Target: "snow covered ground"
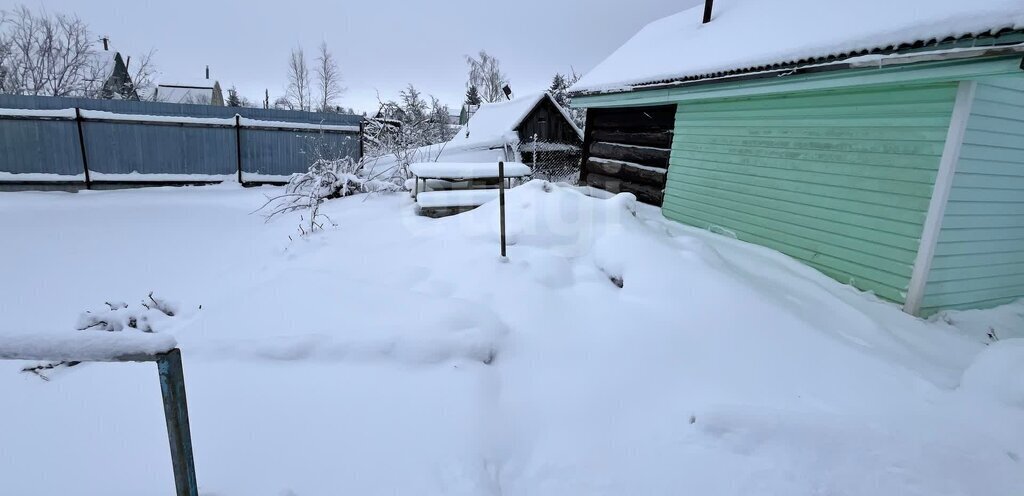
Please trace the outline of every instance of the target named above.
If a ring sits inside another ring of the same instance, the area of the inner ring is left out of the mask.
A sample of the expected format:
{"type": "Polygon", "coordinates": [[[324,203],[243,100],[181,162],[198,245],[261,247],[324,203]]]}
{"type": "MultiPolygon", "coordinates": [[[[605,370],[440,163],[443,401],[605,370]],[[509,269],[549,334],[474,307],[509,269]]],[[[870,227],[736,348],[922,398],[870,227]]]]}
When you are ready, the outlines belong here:
{"type": "MultiPolygon", "coordinates": [[[[570,494],[999,495],[1024,495],[1024,345],[1024,303],[992,311],[950,313],[925,323],[773,252],[664,221],[655,209],[634,205],[625,195],[601,201],[569,189],[535,181],[508,192],[509,260],[498,258],[497,207],[493,202],[463,215],[438,220],[416,217],[408,195],[361,196],[331,201],[323,208],[338,226],[302,239],[295,235],[300,213],[268,223],[251,213],[271,190],[224,186],[69,193],[0,193],[0,334],[72,332],[81,312],[109,301],[136,302],[151,292],[176,300],[181,312],[167,322],[183,353],[198,477],[204,495],[566,495],[570,494]]],[[[0,494],[170,495],[173,484],[156,371],[152,364],[87,364],[55,374],[49,383],[18,371],[24,362],[0,362],[0,494]]]]}

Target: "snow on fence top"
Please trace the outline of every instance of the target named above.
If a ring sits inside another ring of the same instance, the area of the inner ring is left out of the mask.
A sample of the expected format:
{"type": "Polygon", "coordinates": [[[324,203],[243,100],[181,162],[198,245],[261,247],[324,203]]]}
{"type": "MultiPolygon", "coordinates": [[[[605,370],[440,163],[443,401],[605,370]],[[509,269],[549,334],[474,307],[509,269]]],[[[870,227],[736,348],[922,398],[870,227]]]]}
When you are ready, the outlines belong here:
{"type": "Polygon", "coordinates": [[[702,24],[703,4],[649,24],[573,86],[573,92],[606,92],[626,90],[636,85],[674,80],[847,54],[917,42],[977,35],[1008,29],[1024,29],[1024,0],[862,0],[841,3],[825,0],[719,0],[714,3],[712,19],[708,24],[702,24]]]}
{"type": "Polygon", "coordinates": [[[59,361],[118,361],[126,359],[137,359],[167,352],[174,348],[177,343],[172,336],[164,334],[132,332],[68,332],[66,333],[46,333],[26,335],[0,334],[0,359],[59,361]]]}
{"type": "Polygon", "coordinates": [[[106,111],[86,110],[81,110],[81,116],[85,119],[125,122],[138,122],[171,123],[206,125],[235,126],[235,118],[196,117],[134,114],[125,114],[106,111]]]}
{"type": "MultiPolygon", "coordinates": [[[[463,179],[486,178],[499,178],[498,162],[494,162],[468,163],[444,162],[432,162],[414,163],[409,166],[410,173],[422,178],[445,179],[463,179]]],[[[505,162],[504,167],[504,177],[522,177],[530,174],[531,170],[526,164],[515,162],[505,162]]]]}
{"type": "Polygon", "coordinates": [[[271,121],[246,118],[240,118],[241,127],[275,129],[279,128],[290,129],[317,130],[348,132],[360,132],[360,126],[346,125],[337,125],[293,122],[285,121],[271,121]]]}
{"type": "MultiPolygon", "coordinates": [[[[175,116],[160,115],[126,114],[106,111],[86,110],[81,110],[81,116],[85,119],[125,122],[156,123],[171,123],[201,125],[230,126],[235,126],[235,118],[175,116]]],[[[301,130],[353,132],[360,132],[360,126],[322,124],[285,121],[272,121],[240,117],[239,124],[244,128],[301,130]]],[[[75,118],[74,108],[57,111],[41,111],[17,110],[18,114],[13,115],[39,116],[43,117],[50,116],[67,117],[67,112],[70,111],[70,117],[75,118]],[[40,112],[49,114],[24,114],[28,112],[40,112]]]]}
{"type": "Polygon", "coordinates": [[[76,118],[75,108],[49,110],[29,109],[0,108],[0,117],[56,118],[71,119],[76,118]]]}

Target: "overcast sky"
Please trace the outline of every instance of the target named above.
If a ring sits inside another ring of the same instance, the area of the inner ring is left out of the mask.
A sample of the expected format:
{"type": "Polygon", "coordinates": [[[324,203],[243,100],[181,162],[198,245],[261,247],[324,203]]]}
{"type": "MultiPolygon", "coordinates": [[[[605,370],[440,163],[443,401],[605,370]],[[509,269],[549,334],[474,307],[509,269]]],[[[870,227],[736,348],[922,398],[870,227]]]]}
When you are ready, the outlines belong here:
{"type": "Polygon", "coordinates": [[[321,39],[327,42],[338,60],[347,91],[338,103],[362,111],[375,110],[378,90],[383,99],[397,98],[398,91],[408,83],[454,107],[462,103],[466,77],[465,55],[484,49],[499,59],[517,95],[546,88],[555,72],[588,71],[648,22],[698,4],[701,0],[638,0],[624,4],[621,0],[519,0],[503,2],[472,0],[257,0],[230,2],[215,0],[27,0],[26,5],[55,12],[74,12],[89,23],[96,35],[109,35],[117,49],[128,54],[155,49],[160,82],[184,82],[202,79],[205,65],[211,65],[211,77],[220,81],[225,90],[234,84],[249,99],[262,101],[264,88],[269,89],[272,100],[285,93],[288,52],[300,44],[311,59],[321,39]]]}

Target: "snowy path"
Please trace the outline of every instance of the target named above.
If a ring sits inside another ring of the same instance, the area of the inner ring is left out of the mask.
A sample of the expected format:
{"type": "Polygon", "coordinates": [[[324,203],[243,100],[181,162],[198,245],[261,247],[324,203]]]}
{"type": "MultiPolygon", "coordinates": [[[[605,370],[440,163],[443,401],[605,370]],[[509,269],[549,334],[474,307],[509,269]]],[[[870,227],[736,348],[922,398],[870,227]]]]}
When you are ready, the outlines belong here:
{"type": "MultiPolygon", "coordinates": [[[[410,200],[402,195],[332,201],[326,207],[338,228],[293,242],[298,216],[267,223],[248,213],[261,203],[263,191],[220,187],[105,192],[0,194],[0,256],[7,260],[0,288],[1,326],[43,332],[71,329],[79,312],[111,299],[133,301],[154,290],[189,309],[173,331],[183,351],[201,492],[211,495],[432,494],[475,495],[651,494],[1019,494],[1024,484],[1024,407],[987,394],[956,389],[963,372],[985,347],[944,325],[923,323],[775,254],[668,223],[641,206],[638,220],[621,198],[603,202],[535,183],[509,193],[509,263],[498,261],[494,205],[440,221],[414,217],[410,200]]],[[[0,361],[0,494],[164,494],[173,486],[155,372],[149,364],[91,365],[63,373],[47,384],[17,371],[19,364],[0,361]]]]}

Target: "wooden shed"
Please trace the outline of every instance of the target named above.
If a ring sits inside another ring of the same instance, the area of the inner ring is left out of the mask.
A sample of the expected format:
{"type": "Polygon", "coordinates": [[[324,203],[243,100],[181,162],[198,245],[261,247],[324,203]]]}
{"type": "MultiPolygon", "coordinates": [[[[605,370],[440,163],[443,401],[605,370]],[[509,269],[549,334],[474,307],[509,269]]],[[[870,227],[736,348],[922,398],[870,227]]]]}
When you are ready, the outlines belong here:
{"type": "Polygon", "coordinates": [[[661,206],[665,217],[777,249],[837,279],[901,305],[909,313],[926,316],[941,309],[991,307],[1024,296],[1024,4],[1007,0],[899,4],[869,0],[846,6],[841,17],[829,11],[828,3],[809,0],[719,0],[708,24],[701,6],[652,23],[575,85],[574,105],[588,108],[586,183],[639,193],[637,197],[661,206]],[[668,112],[673,115],[663,199],[652,190],[665,143],[653,117],[668,112]],[[602,143],[632,144],[634,153],[602,143]],[[735,43],[738,37],[757,41],[749,44],[735,43]],[[805,26],[804,19],[815,19],[816,26],[805,26]],[[780,32],[801,33],[793,36],[773,36],[780,32]]]}
{"type": "MultiPolygon", "coordinates": [[[[525,163],[535,168],[534,173],[543,172],[548,167],[558,167],[571,162],[573,178],[578,172],[582,133],[567,112],[545,91],[507,101],[483,104],[473,114],[450,141],[408,150],[402,157],[412,162],[459,162],[464,163],[508,161],[525,163]]],[[[376,171],[397,167],[402,159],[395,155],[387,155],[373,160],[368,165],[376,171]]]]}

